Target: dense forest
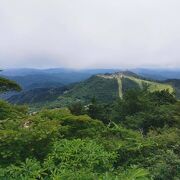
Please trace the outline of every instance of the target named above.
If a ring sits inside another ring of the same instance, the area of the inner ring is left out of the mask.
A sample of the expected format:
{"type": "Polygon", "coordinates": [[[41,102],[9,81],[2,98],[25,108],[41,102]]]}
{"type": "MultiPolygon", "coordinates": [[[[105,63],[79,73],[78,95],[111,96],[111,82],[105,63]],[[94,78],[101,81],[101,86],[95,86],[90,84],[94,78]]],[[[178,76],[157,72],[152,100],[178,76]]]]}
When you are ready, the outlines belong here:
{"type": "MultiPolygon", "coordinates": [[[[57,180],[61,179],[78,180],[152,180],[176,180],[180,179],[180,103],[173,94],[166,90],[160,90],[150,91],[146,88],[129,88],[124,90],[123,94],[123,98],[117,97],[118,91],[113,91],[113,97],[111,101],[100,101],[104,97],[89,97],[87,105],[80,101],[69,104],[67,107],[50,109],[42,109],[36,112],[29,112],[28,106],[20,105],[14,105],[2,100],[0,102],[0,179],[5,180],[21,180],[38,179],[57,180]]],[[[14,82],[1,77],[0,82],[0,92],[22,89],[14,82]]],[[[73,95],[81,94],[78,88],[85,84],[81,83],[80,85],[74,87],[73,91],[77,91],[73,95]]],[[[113,80],[110,85],[112,88],[118,86],[113,80]]],[[[107,84],[102,81],[103,89],[107,84]]],[[[84,88],[88,88],[87,84],[84,88]]],[[[83,90],[87,93],[87,89],[83,90]]],[[[108,93],[111,89],[107,89],[108,93]]]]}

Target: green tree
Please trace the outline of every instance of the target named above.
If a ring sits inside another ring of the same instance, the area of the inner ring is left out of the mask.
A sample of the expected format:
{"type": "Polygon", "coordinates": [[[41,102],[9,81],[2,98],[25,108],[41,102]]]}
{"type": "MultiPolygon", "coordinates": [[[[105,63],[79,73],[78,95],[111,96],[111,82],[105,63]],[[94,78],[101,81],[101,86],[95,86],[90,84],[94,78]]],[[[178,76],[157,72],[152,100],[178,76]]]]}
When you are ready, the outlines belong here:
{"type": "Polygon", "coordinates": [[[81,115],[85,114],[85,109],[82,103],[80,102],[76,102],[78,103],[74,103],[72,104],[68,107],[72,114],[77,115],[81,115]]]}
{"type": "Polygon", "coordinates": [[[80,139],[68,140],[65,139],[60,141],[55,142],[51,153],[50,153],[45,161],[44,166],[50,170],[51,173],[55,170],[56,170],[60,172],[64,170],[70,170],[74,172],[81,170],[85,170],[85,171],[102,173],[107,171],[113,167],[113,163],[116,157],[115,153],[111,153],[106,151],[102,145],[96,143],[95,141],[91,140],[82,140],[80,139]]]}
{"type": "Polygon", "coordinates": [[[3,180],[22,180],[37,179],[41,179],[43,173],[43,169],[42,169],[40,164],[37,160],[33,159],[26,159],[26,161],[21,163],[17,165],[13,165],[9,166],[6,168],[0,168],[0,179],[3,180]]]}
{"type": "Polygon", "coordinates": [[[2,93],[8,91],[20,91],[21,89],[21,87],[15,82],[2,77],[0,77],[0,93],[2,93]]]}

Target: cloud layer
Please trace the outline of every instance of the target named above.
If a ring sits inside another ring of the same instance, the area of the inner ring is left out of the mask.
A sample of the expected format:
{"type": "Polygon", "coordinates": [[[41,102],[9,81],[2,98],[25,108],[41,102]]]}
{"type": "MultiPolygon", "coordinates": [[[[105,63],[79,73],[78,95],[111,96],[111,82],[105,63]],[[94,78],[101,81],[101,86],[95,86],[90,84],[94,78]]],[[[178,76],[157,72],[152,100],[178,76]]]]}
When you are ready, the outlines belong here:
{"type": "Polygon", "coordinates": [[[20,0],[0,0],[0,66],[4,68],[11,67],[38,67],[42,68],[49,67],[66,67],[79,68],[102,67],[108,68],[117,67],[180,67],[180,9],[180,0],[152,0],[148,1],[142,0],[32,0],[28,1],[20,0]]]}

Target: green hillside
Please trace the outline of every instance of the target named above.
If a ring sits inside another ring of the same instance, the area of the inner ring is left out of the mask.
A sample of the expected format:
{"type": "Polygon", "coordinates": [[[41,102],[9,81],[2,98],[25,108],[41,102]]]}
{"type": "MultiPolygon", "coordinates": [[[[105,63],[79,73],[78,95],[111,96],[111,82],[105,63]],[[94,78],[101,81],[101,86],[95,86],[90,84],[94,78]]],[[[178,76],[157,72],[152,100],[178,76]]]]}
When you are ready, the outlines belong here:
{"type": "MultiPolygon", "coordinates": [[[[21,93],[10,98],[9,101],[13,103],[22,104],[26,103],[27,104],[33,105],[33,107],[37,106],[38,108],[45,107],[43,106],[52,108],[57,107],[63,107],[71,104],[75,102],[82,102],[83,104],[87,104],[91,102],[95,98],[97,102],[104,103],[111,103],[115,100],[120,97],[122,99],[125,92],[130,89],[140,89],[147,88],[148,91],[152,92],[156,91],[167,90],[171,93],[175,91],[173,87],[174,84],[166,82],[157,82],[150,80],[145,79],[131,72],[126,71],[124,72],[119,72],[111,74],[101,74],[95,75],[86,80],[79,83],[72,84],[68,86],[60,88],[52,89],[51,88],[47,89],[36,89],[21,93]]],[[[175,92],[179,92],[177,87],[175,92]]]]}
{"type": "Polygon", "coordinates": [[[178,99],[180,99],[180,79],[168,79],[170,80],[166,80],[165,83],[171,84],[173,87],[175,91],[175,94],[178,99]]]}
{"type": "Polygon", "coordinates": [[[23,91],[18,94],[13,96],[8,99],[9,101],[10,102],[18,104],[34,104],[39,102],[44,103],[49,101],[53,101],[57,99],[66,89],[65,85],[64,87],[54,88],[37,88],[30,90],[27,91],[23,91]]]}
{"type": "Polygon", "coordinates": [[[131,74],[126,73],[128,72],[119,72],[121,73],[116,73],[108,75],[100,75],[98,76],[107,79],[116,79],[118,83],[119,95],[119,97],[123,98],[123,94],[126,90],[134,88],[139,88],[141,89],[146,87],[150,92],[165,90],[167,90],[171,93],[175,92],[172,86],[172,85],[164,83],[160,83],[149,80],[145,80],[138,76],[133,73],[131,74]]]}
{"type": "Polygon", "coordinates": [[[97,100],[97,101],[104,102],[111,102],[115,100],[118,96],[118,83],[116,79],[112,79],[104,78],[97,76],[92,76],[92,77],[83,82],[75,84],[70,90],[66,92],[61,96],[60,95],[59,100],[64,100],[70,98],[73,100],[75,100],[85,102],[89,102],[94,98],[98,99],[97,100]]]}
{"type": "Polygon", "coordinates": [[[167,83],[161,83],[149,80],[144,79],[133,73],[129,72],[118,72],[120,73],[106,74],[102,74],[94,76],[93,76],[87,80],[80,83],[75,84],[70,90],[63,92],[65,93],[56,100],[46,106],[53,107],[57,107],[66,106],[74,102],[76,102],[80,101],[83,103],[90,103],[93,98],[95,98],[98,102],[105,103],[110,103],[114,101],[115,99],[120,98],[118,97],[123,98],[123,95],[127,90],[132,89],[141,89],[146,88],[151,92],[164,90],[168,90],[171,93],[175,92],[174,91],[173,86],[167,83]]]}

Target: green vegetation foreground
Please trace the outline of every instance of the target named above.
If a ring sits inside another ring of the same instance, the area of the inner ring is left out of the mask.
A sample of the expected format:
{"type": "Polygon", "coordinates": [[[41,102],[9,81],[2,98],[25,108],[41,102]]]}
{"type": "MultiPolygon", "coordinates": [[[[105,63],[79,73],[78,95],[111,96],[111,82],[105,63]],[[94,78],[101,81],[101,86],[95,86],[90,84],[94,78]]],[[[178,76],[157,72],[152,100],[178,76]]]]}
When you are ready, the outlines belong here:
{"type": "Polygon", "coordinates": [[[61,179],[78,180],[94,180],[98,179],[103,180],[144,180],[148,179],[163,180],[180,180],[180,103],[170,94],[166,91],[156,92],[151,93],[143,90],[131,90],[124,94],[123,100],[119,99],[110,104],[99,104],[94,97],[90,105],[84,108],[80,103],[72,105],[68,108],[62,109],[44,110],[30,115],[27,108],[23,106],[16,106],[0,100],[0,179],[5,180],[21,180],[38,179],[57,180],[61,179]]]}

